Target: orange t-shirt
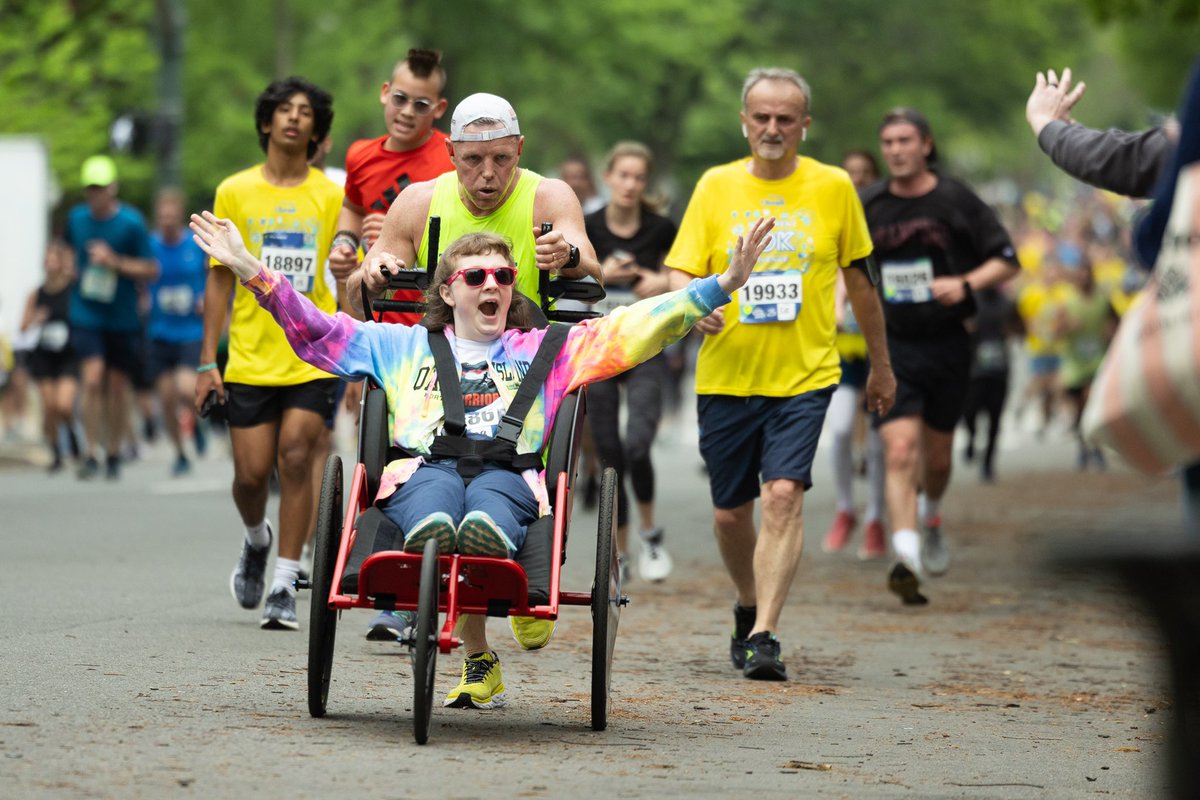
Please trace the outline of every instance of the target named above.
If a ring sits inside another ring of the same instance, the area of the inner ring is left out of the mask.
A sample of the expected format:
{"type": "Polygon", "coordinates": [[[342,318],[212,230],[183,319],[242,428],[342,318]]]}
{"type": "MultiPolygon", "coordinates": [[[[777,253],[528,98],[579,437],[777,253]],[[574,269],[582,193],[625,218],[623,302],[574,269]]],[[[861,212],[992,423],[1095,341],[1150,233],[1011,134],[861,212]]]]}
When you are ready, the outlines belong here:
{"type": "MultiPolygon", "coordinates": [[[[413,150],[403,151],[388,151],[384,146],[388,136],[354,142],[348,150],[345,165],[347,175],[344,188],[347,202],[364,209],[369,213],[386,213],[401,191],[410,184],[433,179],[453,169],[445,143],[448,135],[434,128],[431,137],[423,144],[413,150]]],[[[420,314],[387,312],[383,321],[415,325],[421,318],[420,314]]],[[[416,291],[400,291],[395,293],[392,299],[410,301],[421,301],[421,294],[416,291]]]]}
{"type": "Polygon", "coordinates": [[[353,142],[347,153],[345,167],[347,174],[345,185],[345,195],[348,202],[369,212],[385,213],[402,190],[410,184],[430,180],[453,169],[445,143],[448,136],[435,128],[429,140],[413,150],[396,152],[383,148],[388,136],[353,142]]]}

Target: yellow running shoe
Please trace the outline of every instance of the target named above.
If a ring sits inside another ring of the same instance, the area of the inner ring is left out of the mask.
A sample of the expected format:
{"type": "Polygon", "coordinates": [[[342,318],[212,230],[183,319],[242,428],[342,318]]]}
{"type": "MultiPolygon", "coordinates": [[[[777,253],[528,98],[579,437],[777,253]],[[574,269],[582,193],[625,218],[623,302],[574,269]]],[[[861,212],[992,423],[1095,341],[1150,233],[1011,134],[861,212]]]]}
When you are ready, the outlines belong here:
{"type": "Polygon", "coordinates": [[[542,619],[526,616],[509,616],[509,622],[514,639],[524,650],[534,650],[542,648],[548,644],[553,634],[555,626],[555,621],[550,619],[542,619]]]}
{"type": "Polygon", "coordinates": [[[475,656],[469,656],[464,660],[462,681],[449,693],[443,703],[444,707],[488,709],[501,707],[505,704],[506,696],[498,658],[494,652],[485,652],[475,656]]]}

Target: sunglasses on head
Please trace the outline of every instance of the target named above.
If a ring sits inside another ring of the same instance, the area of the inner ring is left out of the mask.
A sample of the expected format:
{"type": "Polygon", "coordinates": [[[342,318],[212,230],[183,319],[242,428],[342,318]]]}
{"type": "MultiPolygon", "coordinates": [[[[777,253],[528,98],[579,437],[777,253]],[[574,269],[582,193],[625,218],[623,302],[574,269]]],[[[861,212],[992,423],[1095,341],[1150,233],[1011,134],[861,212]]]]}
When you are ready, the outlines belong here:
{"type": "Polygon", "coordinates": [[[391,104],[398,109],[402,109],[411,103],[413,112],[417,115],[422,116],[427,115],[435,105],[432,101],[422,98],[411,98],[402,92],[393,92],[391,95],[391,104]]]}
{"type": "Polygon", "coordinates": [[[488,275],[492,275],[499,286],[510,286],[515,282],[516,268],[509,266],[488,268],[468,268],[456,271],[446,281],[447,286],[461,275],[466,285],[472,287],[478,287],[484,284],[488,275]]]}

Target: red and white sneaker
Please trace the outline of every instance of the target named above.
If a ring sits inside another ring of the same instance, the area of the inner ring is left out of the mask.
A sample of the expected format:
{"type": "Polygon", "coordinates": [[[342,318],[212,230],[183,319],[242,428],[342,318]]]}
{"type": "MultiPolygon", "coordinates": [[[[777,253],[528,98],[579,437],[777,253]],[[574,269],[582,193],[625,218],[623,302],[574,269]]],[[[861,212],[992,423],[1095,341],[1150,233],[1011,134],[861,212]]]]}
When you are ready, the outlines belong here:
{"type": "Polygon", "coordinates": [[[828,553],[840,552],[848,543],[856,524],[856,518],[853,512],[838,510],[823,542],[823,550],[828,553]]]}
{"type": "Polygon", "coordinates": [[[860,559],[865,560],[878,559],[886,557],[888,553],[885,528],[879,519],[873,519],[866,524],[864,530],[864,540],[860,548],[858,555],[860,559]]]}

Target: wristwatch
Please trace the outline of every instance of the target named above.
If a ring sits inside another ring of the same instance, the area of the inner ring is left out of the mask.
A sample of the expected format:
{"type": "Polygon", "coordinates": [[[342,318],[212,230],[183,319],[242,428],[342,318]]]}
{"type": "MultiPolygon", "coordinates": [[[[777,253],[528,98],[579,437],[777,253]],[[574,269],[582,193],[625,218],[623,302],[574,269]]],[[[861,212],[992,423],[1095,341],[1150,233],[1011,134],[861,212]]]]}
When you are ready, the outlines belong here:
{"type": "Polygon", "coordinates": [[[574,245],[569,245],[569,254],[568,258],[564,264],[562,269],[569,269],[577,267],[580,262],[580,252],[578,247],[574,245]]]}

